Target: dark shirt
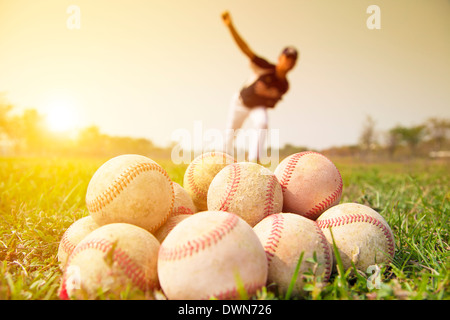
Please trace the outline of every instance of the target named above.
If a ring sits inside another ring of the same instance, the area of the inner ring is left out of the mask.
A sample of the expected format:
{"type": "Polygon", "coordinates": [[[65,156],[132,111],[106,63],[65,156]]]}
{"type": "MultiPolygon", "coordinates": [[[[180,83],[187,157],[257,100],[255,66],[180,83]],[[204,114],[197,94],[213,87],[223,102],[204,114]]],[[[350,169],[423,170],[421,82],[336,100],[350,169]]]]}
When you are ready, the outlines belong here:
{"type": "Polygon", "coordinates": [[[289,89],[289,85],[286,78],[281,79],[277,77],[275,65],[260,57],[256,56],[251,60],[254,69],[257,75],[257,79],[248,85],[241,89],[240,94],[243,102],[247,107],[252,108],[258,106],[264,106],[268,108],[274,108],[276,104],[289,89]]]}

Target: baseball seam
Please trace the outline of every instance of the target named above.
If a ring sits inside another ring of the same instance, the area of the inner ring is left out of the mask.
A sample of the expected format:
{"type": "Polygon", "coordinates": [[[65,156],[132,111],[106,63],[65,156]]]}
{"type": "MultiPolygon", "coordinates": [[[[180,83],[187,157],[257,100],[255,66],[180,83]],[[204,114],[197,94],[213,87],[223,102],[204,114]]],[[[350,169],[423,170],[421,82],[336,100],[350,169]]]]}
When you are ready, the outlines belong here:
{"type": "MultiPolygon", "coordinates": [[[[143,291],[149,290],[157,287],[157,284],[146,281],[144,272],[124,251],[119,248],[113,248],[113,243],[105,239],[92,239],[77,246],[70,256],[67,266],[69,266],[74,257],[82,251],[89,249],[95,249],[100,251],[106,253],[113,249],[114,250],[112,255],[113,261],[117,262],[119,267],[123,270],[125,274],[137,287],[143,291]]],[[[65,299],[69,299],[66,289],[66,278],[64,275],[61,293],[60,295],[65,299]]]]}
{"type": "Polygon", "coordinates": [[[61,243],[63,251],[69,254],[73,251],[76,246],[71,240],[70,241],[69,235],[71,232],[71,227],[69,227],[63,235],[62,240],[61,238],[61,243]]]}
{"type": "Polygon", "coordinates": [[[194,160],[191,164],[190,168],[188,168],[187,175],[187,180],[190,187],[192,188],[193,192],[201,196],[202,197],[206,197],[207,195],[207,193],[199,188],[195,182],[194,173],[195,168],[200,161],[203,160],[204,155],[203,155],[199,158],[194,160]]]}
{"type": "Polygon", "coordinates": [[[323,232],[316,221],[314,221],[314,223],[316,227],[316,231],[320,238],[320,242],[322,246],[324,252],[325,258],[325,281],[328,281],[332,271],[332,260],[333,262],[332,256],[331,249],[327,240],[323,232]]]}
{"type": "Polygon", "coordinates": [[[174,207],[172,210],[171,215],[173,216],[185,214],[194,214],[194,211],[191,209],[185,206],[179,205],[181,206],[174,207]]]}
{"type": "Polygon", "coordinates": [[[279,184],[278,180],[275,175],[270,175],[269,178],[270,179],[267,185],[267,191],[265,195],[264,210],[264,217],[275,212],[273,212],[274,206],[274,196],[276,185],[278,182],[279,184]]]}
{"type": "Polygon", "coordinates": [[[230,169],[228,177],[227,188],[223,197],[219,203],[221,204],[218,210],[221,211],[227,211],[229,210],[230,202],[236,192],[241,179],[241,169],[240,165],[236,164],[232,165],[230,165],[230,169]]]}
{"type": "Polygon", "coordinates": [[[274,215],[272,219],[272,223],[270,232],[268,237],[264,246],[265,253],[269,264],[274,256],[280,240],[282,231],[284,228],[284,217],[281,215],[274,215]]]}
{"type": "Polygon", "coordinates": [[[341,195],[342,191],[343,184],[341,176],[338,170],[337,170],[339,177],[340,181],[338,186],[336,190],[329,196],[319,203],[305,213],[303,214],[306,216],[310,217],[311,219],[315,219],[317,214],[321,213],[325,210],[330,207],[336,202],[340,195],[341,195]]]}
{"type": "Polygon", "coordinates": [[[212,230],[204,235],[203,235],[198,238],[190,240],[178,246],[172,247],[166,247],[162,242],[159,252],[158,259],[168,261],[180,260],[189,256],[191,256],[201,251],[218,243],[222,238],[228,234],[235,228],[239,221],[239,218],[233,214],[229,214],[229,216],[224,219],[222,223],[212,230]]]}
{"type": "Polygon", "coordinates": [[[388,249],[388,253],[392,259],[394,257],[395,247],[393,238],[389,228],[387,228],[383,222],[369,215],[365,214],[348,214],[340,217],[321,220],[317,221],[318,224],[321,229],[340,226],[358,222],[371,224],[381,229],[387,241],[388,249]]]}
{"type": "MultiPolygon", "coordinates": [[[[207,192],[208,190],[205,191],[198,187],[195,181],[194,172],[195,168],[199,162],[203,161],[204,158],[211,157],[215,157],[217,153],[213,152],[211,152],[203,154],[192,161],[190,168],[186,171],[188,184],[192,189],[193,192],[197,194],[201,197],[206,198],[207,196],[207,192]]],[[[223,163],[226,164],[227,160],[230,156],[226,154],[222,154],[223,163]]]]}
{"type": "MultiPolygon", "coordinates": [[[[171,219],[172,217],[170,218],[169,218],[164,227],[166,228],[165,232],[167,237],[167,235],[180,221],[177,219],[171,219]]],[[[180,215],[174,216],[173,217],[176,217],[182,215],[181,213],[180,215]]]]}
{"type": "MultiPolygon", "coordinates": [[[[164,175],[172,185],[172,182],[166,171],[162,167],[157,164],[153,163],[141,163],[128,168],[115,179],[111,185],[104,191],[91,201],[87,201],[87,208],[90,213],[97,212],[101,210],[115,199],[133,180],[135,178],[141,173],[154,170],[164,175]]],[[[174,197],[172,197],[172,204],[171,208],[173,207],[174,197]]]]}
{"type": "Polygon", "coordinates": [[[291,157],[283,170],[283,173],[280,182],[283,192],[286,190],[290,180],[292,176],[292,174],[300,158],[306,154],[314,153],[312,152],[301,152],[303,153],[298,153],[293,155],[291,157]]]}
{"type": "MultiPolygon", "coordinates": [[[[301,214],[307,217],[314,220],[316,215],[322,212],[333,204],[338,199],[342,192],[343,184],[342,176],[337,168],[333,165],[337,170],[339,177],[339,184],[335,191],[330,194],[330,195],[310,209],[306,212],[301,214]]],[[[286,190],[293,173],[301,157],[312,154],[318,155],[330,160],[321,154],[313,151],[306,151],[293,155],[292,157],[288,162],[285,168],[284,168],[282,177],[280,183],[282,187],[283,192],[286,190]]]]}

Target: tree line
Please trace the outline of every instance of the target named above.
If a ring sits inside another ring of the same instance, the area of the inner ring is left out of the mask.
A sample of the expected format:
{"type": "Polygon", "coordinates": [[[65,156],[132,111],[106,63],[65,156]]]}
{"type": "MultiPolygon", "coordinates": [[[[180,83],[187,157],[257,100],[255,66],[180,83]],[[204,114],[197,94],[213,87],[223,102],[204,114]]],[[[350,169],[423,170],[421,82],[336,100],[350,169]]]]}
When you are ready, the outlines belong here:
{"type": "Polygon", "coordinates": [[[65,134],[53,132],[47,128],[44,116],[34,109],[26,109],[20,114],[14,113],[15,107],[0,97],[0,155],[15,156],[31,155],[40,156],[85,156],[112,157],[120,154],[129,153],[148,155],[152,154],[156,157],[165,157],[170,156],[170,149],[158,147],[149,139],[116,136],[112,136],[102,133],[97,126],[92,126],[86,127],[80,130],[75,137],[71,137],[65,134]]]}
{"type": "MultiPolygon", "coordinates": [[[[0,155],[14,156],[31,155],[46,156],[50,155],[111,157],[117,155],[127,153],[133,153],[165,158],[170,157],[173,146],[161,147],[155,145],[151,140],[144,138],[139,138],[112,136],[102,133],[97,126],[91,126],[81,129],[75,138],[52,132],[46,126],[44,116],[34,109],[24,110],[21,114],[15,113],[15,107],[0,95],[0,155]]],[[[368,115],[363,124],[357,144],[333,147],[323,150],[315,150],[330,156],[357,157],[365,159],[380,159],[399,160],[412,157],[450,157],[450,119],[431,118],[418,125],[410,126],[398,125],[386,131],[377,130],[376,121],[368,115]]],[[[296,152],[304,151],[309,148],[287,144],[278,151],[280,159],[296,152]]]]}
{"type": "Polygon", "coordinates": [[[375,120],[371,116],[367,116],[363,124],[357,144],[349,146],[335,147],[328,149],[327,152],[335,155],[348,156],[358,156],[362,158],[383,159],[396,160],[394,159],[417,158],[429,157],[436,158],[446,158],[450,157],[450,119],[432,117],[419,124],[410,126],[406,126],[399,124],[387,130],[383,131],[377,130],[377,125],[375,120]]]}

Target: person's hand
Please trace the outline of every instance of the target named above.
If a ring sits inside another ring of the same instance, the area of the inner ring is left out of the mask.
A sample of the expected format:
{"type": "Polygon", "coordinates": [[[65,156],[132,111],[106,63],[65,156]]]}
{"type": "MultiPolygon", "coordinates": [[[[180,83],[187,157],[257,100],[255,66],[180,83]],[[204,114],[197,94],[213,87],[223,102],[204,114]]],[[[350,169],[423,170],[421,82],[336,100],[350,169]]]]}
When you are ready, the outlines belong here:
{"type": "Polygon", "coordinates": [[[232,24],[231,17],[228,11],[224,11],[221,16],[223,21],[226,26],[230,26],[232,24]]]}

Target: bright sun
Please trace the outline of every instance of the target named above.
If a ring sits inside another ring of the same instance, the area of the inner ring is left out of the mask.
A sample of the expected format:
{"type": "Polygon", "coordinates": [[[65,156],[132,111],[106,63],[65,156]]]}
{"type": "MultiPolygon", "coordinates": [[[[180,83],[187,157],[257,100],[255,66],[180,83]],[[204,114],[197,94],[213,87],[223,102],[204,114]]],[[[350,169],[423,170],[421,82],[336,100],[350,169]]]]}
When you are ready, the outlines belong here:
{"type": "Polygon", "coordinates": [[[56,101],[49,104],[46,119],[47,124],[50,130],[56,132],[65,132],[70,131],[76,128],[78,123],[78,116],[75,108],[73,104],[67,101],[56,101]]]}

